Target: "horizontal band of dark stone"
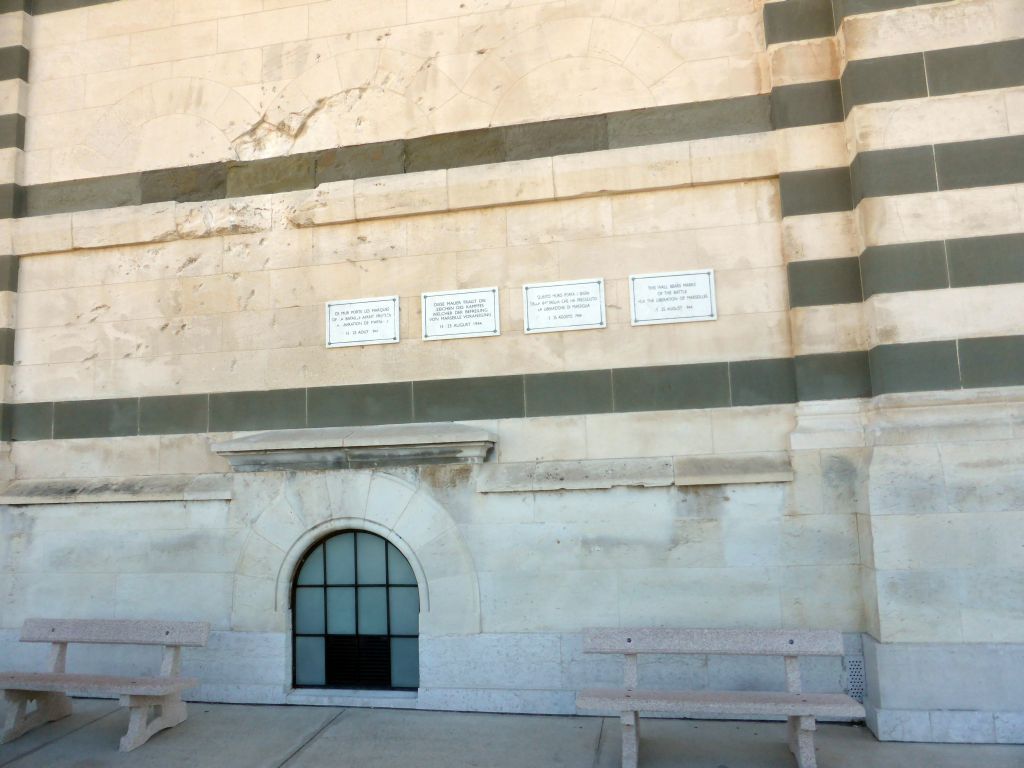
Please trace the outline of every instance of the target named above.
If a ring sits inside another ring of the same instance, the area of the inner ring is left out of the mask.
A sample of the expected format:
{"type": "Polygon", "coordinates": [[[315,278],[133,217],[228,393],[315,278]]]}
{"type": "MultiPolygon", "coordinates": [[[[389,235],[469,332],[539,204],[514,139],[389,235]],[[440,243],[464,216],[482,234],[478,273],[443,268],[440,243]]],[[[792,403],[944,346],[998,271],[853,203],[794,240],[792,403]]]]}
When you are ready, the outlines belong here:
{"type": "Polygon", "coordinates": [[[766,3],[763,10],[766,41],[769,45],[778,43],[832,36],[838,29],[844,18],[862,14],[933,4],[945,0],[787,0],[783,2],[766,3]]]}
{"type": "Polygon", "coordinates": [[[14,345],[15,329],[11,328],[0,328],[0,365],[12,365],[14,361],[14,345]]]}
{"type": "Polygon", "coordinates": [[[851,257],[794,262],[787,265],[791,308],[861,302],[877,294],[1024,283],[1024,233],[867,247],[859,257],[851,257]]]}
{"type": "Polygon", "coordinates": [[[0,115],[0,149],[15,148],[24,150],[26,126],[26,120],[25,116],[18,114],[8,114],[4,115],[0,115]]]}
{"type": "MultiPolygon", "coordinates": [[[[452,168],[661,143],[772,131],[772,95],[763,94],[729,99],[655,107],[582,117],[458,132],[333,149],[251,161],[234,161],[30,186],[22,189],[15,205],[16,216],[31,216],[169,201],[190,202],[309,189],[326,182],[452,168]]],[[[832,102],[823,112],[821,105],[792,91],[783,91],[786,125],[810,124],[820,115],[830,122],[843,117],[832,102]],[[800,114],[802,104],[813,117],[800,114]]],[[[837,82],[827,87],[838,93],[837,82]]]]}
{"type": "Polygon", "coordinates": [[[5,291],[17,292],[18,288],[19,260],[19,256],[9,255],[0,255],[0,292],[5,291]]]}
{"type": "Polygon", "coordinates": [[[37,15],[75,9],[114,2],[118,0],[0,0],[0,13],[22,11],[29,14],[37,15]]]}
{"type": "Polygon", "coordinates": [[[841,79],[845,113],[860,105],[1019,86],[1024,84],[1024,39],[1018,39],[885,57],[851,61],[847,63],[841,79]]]}
{"type": "Polygon", "coordinates": [[[784,404],[805,400],[858,398],[887,393],[1024,384],[1024,336],[879,346],[869,352],[846,352],[763,360],[343,386],[242,392],[3,405],[3,439],[19,441],[325,427],[695,409],[784,404]]]}
{"type": "Polygon", "coordinates": [[[6,405],[8,439],[25,440],[235,431],[548,416],[760,405],[796,402],[793,361],[789,358],[764,360],[438,380],[279,390],[6,405]]]}
{"type": "Polygon", "coordinates": [[[22,46],[0,47],[0,81],[19,79],[28,82],[29,58],[29,50],[22,46]]]}
{"type": "Polygon", "coordinates": [[[783,217],[852,210],[865,198],[1003,185],[1024,182],[1024,135],[1020,135],[914,147],[859,152],[851,166],[780,174],[780,191],[783,217]]]}

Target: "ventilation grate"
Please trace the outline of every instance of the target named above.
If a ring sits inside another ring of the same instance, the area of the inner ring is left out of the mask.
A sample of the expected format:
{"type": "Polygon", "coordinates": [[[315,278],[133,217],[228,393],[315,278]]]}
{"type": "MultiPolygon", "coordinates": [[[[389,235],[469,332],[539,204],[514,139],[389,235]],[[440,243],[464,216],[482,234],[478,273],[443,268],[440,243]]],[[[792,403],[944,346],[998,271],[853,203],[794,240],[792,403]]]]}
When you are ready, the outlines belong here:
{"type": "Polygon", "coordinates": [[[844,664],[846,675],[846,687],[848,695],[861,703],[864,703],[865,689],[865,667],[864,656],[848,656],[844,657],[844,664]]]}

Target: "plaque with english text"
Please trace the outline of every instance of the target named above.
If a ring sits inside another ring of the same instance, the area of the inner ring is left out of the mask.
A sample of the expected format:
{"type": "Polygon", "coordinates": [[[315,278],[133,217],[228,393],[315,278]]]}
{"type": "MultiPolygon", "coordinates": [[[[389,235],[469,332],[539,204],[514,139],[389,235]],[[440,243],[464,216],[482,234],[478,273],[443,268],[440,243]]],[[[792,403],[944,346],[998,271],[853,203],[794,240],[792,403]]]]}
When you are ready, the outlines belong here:
{"type": "Polygon", "coordinates": [[[631,316],[632,326],[717,320],[714,274],[713,270],[696,270],[694,271],[633,275],[629,277],[631,316]]]}

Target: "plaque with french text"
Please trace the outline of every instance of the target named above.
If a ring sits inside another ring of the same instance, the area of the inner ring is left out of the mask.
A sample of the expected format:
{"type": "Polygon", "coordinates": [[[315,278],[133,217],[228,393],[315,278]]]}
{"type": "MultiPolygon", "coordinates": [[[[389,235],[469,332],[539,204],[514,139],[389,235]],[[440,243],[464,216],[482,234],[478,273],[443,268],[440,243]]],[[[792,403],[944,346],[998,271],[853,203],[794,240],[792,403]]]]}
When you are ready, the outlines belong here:
{"type": "Polygon", "coordinates": [[[604,282],[602,278],[523,285],[524,313],[524,332],[531,333],[592,329],[606,327],[606,316],[604,282]]]}
{"type": "Polygon", "coordinates": [[[717,320],[714,274],[712,269],[680,272],[634,275],[629,277],[632,326],[717,320]]]}
{"type": "Polygon", "coordinates": [[[423,293],[421,297],[422,323],[422,339],[433,340],[496,336],[500,334],[499,296],[497,288],[486,288],[423,293]]]}
{"type": "Polygon", "coordinates": [[[327,348],[396,343],[400,340],[400,317],[399,298],[394,296],[360,299],[332,301],[326,304],[326,330],[327,348]]]}

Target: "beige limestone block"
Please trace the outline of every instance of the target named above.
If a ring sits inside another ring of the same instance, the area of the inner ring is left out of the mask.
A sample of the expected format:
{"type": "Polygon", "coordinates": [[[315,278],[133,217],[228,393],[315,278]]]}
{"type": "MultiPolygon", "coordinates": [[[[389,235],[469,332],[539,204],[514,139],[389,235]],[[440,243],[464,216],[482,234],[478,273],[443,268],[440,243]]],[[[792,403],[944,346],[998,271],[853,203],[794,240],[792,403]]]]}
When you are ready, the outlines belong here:
{"type": "Polygon", "coordinates": [[[210,437],[206,435],[166,435],[159,438],[159,470],[161,474],[182,475],[212,474],[229,472],[230,468],[226,459],[210,450],[210,437]]]}
{"type": "Polygon", "coordinates": [[[309,27],[318,35],[337,35],[352,32],[406,24],[406,4],[404,0],[349,0],[328,0],[309,5],[309,27]]]}
{"type": "Polygon", "coordinates": [[[52,159],[55,154],[61,154],[59,150],[41,150],[37,151],[24,153],[24,161],[22,165],[21,184],[28,185],[44,183],[57,179],[52,177],[53,166],[52,159]]]}
{"type": "MultiPolygon", "coordinates": [[[[83,106],[89,108],[114,104],[141,87],[172,76],[172,65],[169,61],[161,63],[130,67],[125,69],[93,73],[85,76],[85,89],[83,106]]],[[[65,81],[54,81],[61,84],[65,81]]]]}
{"type": "Polygon", "coordinates": [[[271,276],[263,272],[250,272],[248,273],[229,273],[185,278],[180,281],[183,313],[187,315],[196,314],[215,314],[266,309],[273,303],[270,293],[271,276]]]}
{"type": "Polygon", "coordinates": [[[29,366],[19,366],[16,378],[8,380],[7,393],[12,400],[18,402],[42,402],[46,401],[94,397],[93,363],[75,363],[56,365],[52,364],[29,366]]]}
{"type": "Polygon", "coordinates": [[[1015,568],[982,568],[969,570],[962,573],[961,580],[964,597],[961,612],[964,641],[994,643],[1020,642],[1024,635],[1024,616],[1021,611],[1021,606],[1024,602],[1024,592],[1021,587],[1024,582],[1024,572],[1017,563],[1015,568]]]}
{"type": "Polygon", "coordinates": [[[703,184],[734,180],[742,180],[776,176],[779,169],[774,137],[770,133],[722,137],[691,142],[691,160],[693,184],[703,184]]]}
{"type": "MultiPolygon", "coordinates": [[[[217,5],[212,5],[206,0],[174,0],[174,9],[173,24],[178,25],[194,22],[239,15],[249,13],[261,7],[259,0],[218,0],[217,5]]],[[[272,7],[268,5],[268,9],[272,7]]]]}
{"type": "Polygon", "coordinates": [[[25,151],[33,151],[78,145],[85,142],[92,129],[95,122],[103,117],[106,111],[102,108],[82,109],[74,115],[76,119],[70,119],[67,113],[54,113],[36,116],[26,127],[25,151]]]}
{"type": "Polygon", "coordinates": [[[788,217],[782,220],[782,247],[786,262],[857,256],[864,250],[865,244],[858,226],[858,220],[856,212],[838,212],[823,214],[811,214],[788,217]]]}
{"type": "Polygon", "coordinates": [[[783,568],[781,578],[782,624],[786,627],[817,629],[825,627],[846,632],[860,632],[866,630],[863,599],[861,593],[861,568],[856,565],[823,565],[819,566],[794,566],[783,568]]]}
{"type": "Polygon", "coordinates": [[[206,79],[212,80],[228,86],[237,86],[258,84],[262,82],[262,60],[261,51],[256,48],[212,55],[196,57],[173,62],[172,67],[172,76],[206,79]]]}
{"type": "Polygon", "coordinates": [[[117,7],[106,5],[90,7],[86,18],[87,34],[89,40],[167,27],[173,23],[173,4],[163,0],[122,0],[122,5],[117,7]]]}
{"type": "Polygon", "coordinates": [[[1016,134],[1024,132],[1024,88],[1005,91],[1007,120],[1009,129],[1011,134],[1016,134]]]}
{"type": "Polygon", "coordinates": [[[789,309],[788,303],[787,277],[785,268],[780,266],[751,270],[718,270],[715,275],[717,300],[717,309],[720,316],[753,313],[783,312],[789,309]]]}
{"type": "Polygon", "coordinates": [[[306,227],[347,222],[355,220],[354,181],[348,180],[321,185],[313,190],[303,190],[274,196],[275,214],[275,224],[279,229],[287,226],[306,227]]]}
{"type": "Polygon", "coordinates": [[[509,208],[507,212],[508,244],[513,246],[538,244],[564,240],[609,236],[612,232],[612,201],[607,198],[588,198],[584,199],[532,204],[509,208]]]}
{"type": "Polygon", "coordinates": [[[711,626],[719,628],[779,628],[781,624],[781,605],[778,569],[760,567],[631,569],[619,571],[619,607],[621,626],[670,626],[680,628],[699,628],[711,626]]]}
{"type": "MultiPolygon", "coordinates": [[[[42,105],[43,113],[50,111],[63,111],[81,107],[81,94],[83,79],[74,77],[56,81],[59,85],[48,94],[48,99],[40,99],[39,103],[42,105]],[[62,102],[59,97],[53,97],[54,90],[64,92],[67,100],[62,102]]],[[[0,82],[0,107],[4,114],[16,113],[26,115],[32,114],[31,100],[30,93],[34,92],[37,88],[30,89],[27,84],[19,78],[0,82]]]]}
{"type": "Polygon", "coordinates": [[[734,226],[778,219],[778,198],[776,184],[770,181],[754,181],[734,184],[721,184],[661,191],[618,195],[611,198],[615,235],[691,229],[718,226],[734,226]]]}
{"type": "Polygon", "coordinates": [[[1007,109],[1010,98],[1024,98],[1024,88],[1005,89],[856,106],[852,111],[848,121],[855,146],[862,151],[991,138],[1015,133],[1009,121],[1007,109]]]}
{"type": "Polygon", "coordinates": [[[267,352],[259,351],[219,352],[147,358],[133,358],[111,361],[96,369],[95,391],[97,397],[145,396],[267,389],[267,352]]]}
{"type": "Polygon", "coordinates": [[[692,180],[690,160],[690,142],[676,142],[641,147],[634,147],[558,156],[553,158],[555,192],[561,198],[611,192],[622,192],[688,185],[692,180]]]}
{"type": "Polygon", "coordinates": [[[763,50],[762,22],[759,14],[755,9],[743,14],[716,15],[711,17],[681,22],[671,27],[671,39],[672,47],[681,58],[689,60],[702,59],[711,59],[726,56],[742,56],[763,50]]]}
{"type": "MultiPolygon", "coordinates": [[[[558,258],[554,245],[550,244],[464,251],[456,254],[456,276],[458,287],[465,288],[490,284],[510,287],[508,302],[521,304],[522,298],[519,288],[523,283],[556,281],[560,279],[558,258]]],[[[503,301],[502,314],[505,321],[507,302],[503,301]]],[[[521,310],[518,325],[521,330],[521,310]]]]}
{"type": "Polygon", "coordinates": [[[1024,220],[1024,185],[1002,185],[999,186],[864,199],[858,207],[865,244],[876,245],[1010,233],[1019,231],[1024,220]]]}
{"type": "Polygon", "coordinates": [[[619,624],[618,578],[616,573],[593,570],[579,571],[562,571],[558,579],[552,579],[550,573],[532,573],[528,571],[496,572],[480,572],[479,577],[481,616],[481,625],[484,632],[567,631],[576,632],[587,626],[610,626],[619,624]]]}
{"type": "MultiPolygon", "coordinates": [[[[49,80],[124,68],[139,63],[131,59],[131,39],[127,34],[119,36],[88,41],[82,41],[34,50],[30,66],[30,79],[33,84],[38,81],[49,80]]],[[[38,25],[38,16],[33,22],[38,25]]]]}
{"type": "Polygon", "coordinates": [[[269,272],[268,276],[270,288],[269,293],[272,299],[274,307],[305,306],[313,303],[338,299],[357,298],[370,295],[362,292],[361,271],[354,263],[339,263],[337,264],[278,269],[269,272]]]}
{"type": "MultiPolygon", "coordinates": [[[[273,270],[311,265],[314,258],[313,251],[314,235],[321,230],[308,230],[285,229],[261,232],[258,234],[230,235],[223,238],[223,271],[231,273],[236,272],[254,272],[264,270],[273,270]]],[[[185,241],[196,243],[210,242],[209,240],[185,241]]]]}
{"type": "Polygon", "coordinates": [[[275,10],[220,19],[217,23],[217,51],[225,51],[255,48],[276,43],[306,39],[311,31],[306,7],[275,10]]]}
{"type": "Polygon", "coordinates": [[[447,190],[447,170],[437,170],[411,174],[357,179],[354,187],[356,214],[358,219],[367,219],[443,211],[448,209],[447,190]]]}
{"type": "Polygon", "coordinates": [[[13,11],[0,14],[0,47],[8,47],[18,45],[22,45],[26,38],[30,23],[30,16],[23,11],[13,11]]]}
{"type": "Polygon", "coordinates": [[[869,14],[845,18],[843,25],[846,42],[846,55],[849,60],[881,57],[926,50],[957,47],[1018,38],[1024,36],[1024,15],[1017,0],[965,0],[961,2],[914,6],[889,13],[869,14]]]}
{"type": "Polygon", "coordinates": [[[771,46],[768,51],[773,86],[778,86],[838,79],[839,75],[839,59],[836,40],[830,36],[816,39],[793,41],[771,46]]]}
{"type": "Polygon", "coordinates": [[[657,104],[682,104],[699,101],[733,98],[767,92],[770,88],[770,78],[763,54],[742,56],[733,56],[684,62],[651,87],[651,92],[657,104]]]}
{"type": "Polygon", "coordinates": [[[107,353],[103,356],[124,359],[132,357],[147,357],[221,351],[222,344],[222,322],[220,316],[200,316],[196,317],[177,317],[171,320],[153,320],[107,323],[93,326],[100,346],[107,353]]]}
{"type": "Polygon", "coordinates": [[[84,40],[87,34],[87,20],[89,7],[70,9],[60,13],[42,14],[32,18],[32,37],[33,49],[51,48],[57,46],[84,40]]]}
{"type": "Polygon", "coordinates": [[[142,437],[94,438],[15,443],[12,447],[12,459],[16,465],[18,478],[98,477],[136,476],[156,474],[158,463],[159,437],[142,437]]]}
{"type": "Polygon", "coordinates": [[[178,203],[174,210],[178,236],[184,239],[203,238],[216,236],[257,233],[271,228],[271,201],[268,196],[256,196],[192,203],[178,203]]]}
{"type": "Polygon", "coordinates": [[[961,642],[963,638],[962,627],[959,576],[955,570],[923,571],[890,571],[878,570],[876,576],[880,635],[879,640],[883,642],[961,642]]]}
{"type": "Polygon", "coordinates": [[[312,263],[325,264],[347,261],[358,261],[394,258],[408,255],[407,238],[409,219],[396,218],[390,219],[360,221],[340,226],[318,227],[311,232],[312,242],[312,263]]]}
{"type": "Polygon", "coordinates": [[[14,254],[21,255],[70,250],[72,246],[72,214],[55,214],[53,215],[24,218],[14,221],[11,228],[11,237],[14,254]]]}
{"type": "Polygon", "coordinates": [[[449,169],[448,174],[448,195],[451,208],[468,208],[551,199],[555,196],[551,157],[537,159],[449,169]]]}
{"type": "Polygon", "coordinates": [[[4,291],[0,293],[0,321],[4,325],[1,327],[14,328],[16,321],[17,299],[17,293],[13,291],[4,291]]]}
{"type": "Polygon", "coordinates": [[[727,408],[711,410],[713,453],[718,454],[742,453],[786,450],[789,446],[789,435],[795,426],[794,407],[790,405],[727,408]]]}
{"type": "Polygon", "coordinates": [[[782,562],[788,565],[858,565],[860,561],[858,532],[856,515],[838,514],[822,514],[784,517],[780,526],[782,562]]]}
{"type": "Polygon", "coordinates": [[[217,53],[218,33],[218,23],[214,21],[207,21],[168,27],[132,34],[130,62],[132,66],[165,61],[174,61],[199,56],[217,53]]]}
{"type": "Polygon", "coordinates": [[[791,309],[791,320],[793,344],[793,354],[798,355],[817,354],[868,349],[871,345],[869,341],[870,334],[866,324],[864,307],[859,303],[801,307],[791,309]]]}
{"type": "Polygon", "coordinates": [[[410,256],[443,253],[505,246],[507,239],[506,208],[489,208],[410,218],[408,224],[408,252],[410,256]]]}
{"type": "Polygon", "coordinates": [[[997,562],[978,562],[979,542],[1001,535],[996,527],[1005,521],[998,514],[994,520],[987,514],[942,514],[938,515],[903,515],[874,517],[871,522],[874,560],[876,569],[889,571],[902,570],[916,571],[929,570],[947,570],[1002,564],[997,562]]]}
{"type": "Polygon", "coordinates": [[[94,248],[113,244],[155,242],[173,239],[177,231],[175,219],[175,204],[158,203],[149,205],[78,212],[72,214],[72,235],[74,248],[94,248]]]}
{"type": "Polygon", "coordinates": [[[587,426],[584,416],[561,416],[555,417],[499,420],[498,424],[497,459],[503,462],[514,462],[576,460],[586,455],[586,438],[587,426]]]}
{"type": "Polygon", "coordinates": [[[587,458],[594,459],[706,454],[713,452],[711,410],[695,410],[691,411],[660,411],[636,413],[606,414],[591,414],[586,416],[587,458]]]}
{"type": "Polygon", "coordinates": [[[310,306],[235,313],[223,316],[223,347],[224,351],[266,349],[305,346],[318,346],[323,343],[323,308],[317,304],[310,306]]]}
{"type": "Polygon", "coordinates": [[[772,134],[776,140],[779,171],[786,172],[833,168],[847,165],[850,161],[850,151],[848,147],[846,132],[843,124],[835,123],[813,126],[804,126],[779,130],[772,134]]]}

